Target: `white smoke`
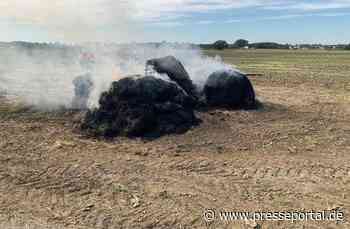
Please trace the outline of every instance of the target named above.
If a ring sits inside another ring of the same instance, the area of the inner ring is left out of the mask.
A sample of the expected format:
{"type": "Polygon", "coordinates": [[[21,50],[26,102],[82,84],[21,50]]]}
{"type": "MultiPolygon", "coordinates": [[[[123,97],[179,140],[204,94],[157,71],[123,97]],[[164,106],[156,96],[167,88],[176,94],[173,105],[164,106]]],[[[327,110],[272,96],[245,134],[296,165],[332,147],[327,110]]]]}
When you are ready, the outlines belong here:
{"type": "MultiPolygon", "coordinates": [[[[200,49],[189,45],[179,45],[166,43],[161,45],[152,45],[138,44],[130,45],[114,50],[114,53],[107,55],[97,55],[97,59],[101,58],[99,64],[96,65],[96,72],[94,75],[94,79],[95,89],[90,100],[90,106],[98,106],[98,100],[102,92],[108,89],[112,81],[131,75],[145,75],[146,62],[150,59],[163,57],[171,55],[181,61],[196,86],[200,89],[203,87],[209,75],[215,71],[227,69],[232,69],[232,66],[225,64],[218,55],[216,58],[205,56],[200,49]]],[[[165,77],[155,74],[156,77],[165,77]]],[[[101,54],[101,50],[95,52],[101,54]]]]}
{"type": "Polygon", "coordinates": [[[62,105],[66,105],[70,102],[66,101],[73,96],[72,75],[77,74],[79,71],[76,64],[72,63],[65,63],[64,57],[63,59],[52,49],[51,51],[45,50],[42,51],[36,50],[29,52],[21,47],[14,46],[6,49],[3,48],[0,57],[0,90],[5,92],[10,96],[18,97],[27,104],[49,109],[56,108],[62,105]]]}
{"type": "Polygon", "coordinates": [[[172,55],[181,61],[195,84],[200,88],[203,86],[208,76],[216,70],[232,68],[222,62],[220,58],[214,58],[203,55],[200,49],[184,45],[180,47],[169,44],[159,45],[161,46],[134,44],[136,45],[114,46],[86,46],[81,50],[75,47],[71,48],[76,51],[65,51],[58,49],[50,48],[41,50],[35,49],[29,52],[23,48],[14,48],[8,49],[0,55],[0,91],[6,91],[8,94],[18,96],[26,103],[44,109],[53,109],[61,107],[69,108],[74,95],[74,87],[72,83],[75,77],[87,73],[91,73],[94,84],[94,88],[89,103],[91,107],[97,106],[100,95],[110,87],[111,82],[126,76],[138,74],[145,75],[145,64],[148,59],[157,58],[172,55]],[[82,52],[88,52],[94,54],[95,58],[95,64],[91,70],[87,70],[80,65],[80,57],[82,52]]]}
{"type": "Polygon", "coordinates": [[[230,67],[223,63],[220,59],[205,57],[200,50],[187,45],[177,46],[165,44],[159,46],[153,45],[128,44],[123,46],[109,45],[102,43],[109,41],[117,43],[127,40],[132,42],[136,36],[139,41],[143,31],[133,23],[135,8],[131,1],[97,0],[54,0],[50,1],[34,0],[7,0],[0,3],[1,12],[0,19],[14,20],[18,24],[32,25],[39,26],[46,31],[50,40],[58,40],[62,42],[77,43],[85,45],[67,47],[41,46],[27,47],[17,44],[0,48],[0,92],[5,91],[9,94],[20,98],[26,103],[44,109],[55,109],[61,107],[69,108],[74,94],[74,87],[72,83],[75,77],[91,71],[94,83],[94,88],[89,103],[91,107],[97,106],[99,98],[102,92],[108,89],[112,81],[119,79],[128,75],[139,74],[143,75],[145,71],[145,63],[149,59],[172,55],[181,61],[194,82],[201,88],[210,73],[216,70],[230,67]],[[80,57],[82,52],[88,52],[94,54],[96,62],[92,70],[87,71],[80,64],[80,57]],[[100,41],[104,42],[86,44],[86,42],[93,42],[100,41]]]}
{"type": "MultiPolygon", "coordinates": [[[[48,40],[55,41],[73,42],[108,41],[126,41],[136,34],[140,35],[140,30],[129,26],[133,23],[129,13],[135,11],[135,7],[132,2],[117,0],[2,0],[0,3],[0,20],[9,22],[11,25],[29,28],[36,32],[44,33],[48,40]]],[[[27,39],[31,37],[36,37],[36,33],[29,37],[25,37],[20,39],[27,39]]]]}
{"type": "Polygon", "coordinates": [[[181,44],[182,45],[165,43],[157,47],[148,45],[135,45],[129,47],[127,53],[129,54],[129,58],[125,58],[123,55],[119,56],[119,60],[121,61],[121,65],[120,69],[123,75],[138,74],[143,73],[145,66],[146,61],[153,58],[157,58],[164,57],[170,55],[180,60],[188,72],[191,78],[197,86],[202,87],[210,74],[217,70],[222,69],[233,68],[225,63],[218,56],[214,58],[210,57],[204,55],[200,49],[195,47],[191,45],[181,44]]]}

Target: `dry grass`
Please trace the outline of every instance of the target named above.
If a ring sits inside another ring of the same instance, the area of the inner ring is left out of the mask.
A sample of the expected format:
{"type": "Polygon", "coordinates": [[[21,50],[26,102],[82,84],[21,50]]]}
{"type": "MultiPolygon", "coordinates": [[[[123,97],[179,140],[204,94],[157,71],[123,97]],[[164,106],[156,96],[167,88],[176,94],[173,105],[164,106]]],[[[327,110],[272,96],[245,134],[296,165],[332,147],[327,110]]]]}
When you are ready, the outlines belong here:
{"type": "MultiPolygon", "coordinates": [[[[227,62],[237,65],[245,71],[263,73],[252,78],[260,99],[264,102],[265,108],[259,111],[230,111],[216,110],[198,114],[204,121],[202,125],[183,135],[166,136],[154,141],[133,140],[121,138],[109,142],[83,138],[73,127],[74,113],[45,113],[29,111],[2,101],[0,107],[0,215],[8,219],[15,219],[20,223],[15,225],[58,225],[67,228],[253,228],[243,222],[206,224],[201,215],[206,208],[246,211],[324,210],[338,208],[346,212],[350,211],[350,168],[349,164],[350,136],[350,90],[350,54],[345,52],[239,51],[228,50],[220,53],[227,62]]],[[[257,222],[264,228],[350,228],[349,221],[339,224],[328,222],[257,222]]]]}

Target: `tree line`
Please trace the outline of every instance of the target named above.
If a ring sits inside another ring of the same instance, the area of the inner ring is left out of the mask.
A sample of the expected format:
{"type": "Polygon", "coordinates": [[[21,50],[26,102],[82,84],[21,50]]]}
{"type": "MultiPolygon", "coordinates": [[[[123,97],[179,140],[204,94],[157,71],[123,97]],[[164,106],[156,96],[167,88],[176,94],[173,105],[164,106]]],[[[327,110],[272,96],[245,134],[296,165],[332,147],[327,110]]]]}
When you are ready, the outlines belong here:
{"type": "MultiPolygon", "coordinates": [[[[220,50],[227,49],[244,49],[242,48],[251,49],[321,49],[350,50],[350,44],[327,45],[317,44],[300,44],[296,45],[286,44],[281,44],[274,42],[263,42],[251,43],[247,40],[243,39],[239,39],[231,44],[224,40],[219,40],[211,44],[203,44],[181,43],[170,43],[165,41],[161,42],[145,43],[139,43],[132,45],[136,47],[135,45],[157,47],[164,45],[170,45],[175,48],[194,48],[199,47],[203,49],[216,49],[220,50]]],[[[0,42],[0,48],[11,47],[22,48],[29,51],[34,49],[37,50],[54,49],[58,51],[72,51],[74,50],[78,52],[83,48],[79,45],[59,43],[58,42],[50,43],[29,42],[17,41],[14,42],[0,42]]],[[[87,46],[93,45],[97,45],[100,47],[109,48],[107,49],[127,47],[132,44],[102,43],[92,43],[87,46]]]]}
{"type": "Polygon", "coordinates": [[[219,50],[228,49],[240,49],[244,48],[249,49],[331,49],[346,50],[350,50],[350,44],[346,45],[346,44],[331,45],[313,44],[302,44],[296,45],[286,44],[282,44],[274,42],[263,42],[251,43],[247,40],[243,39],[238,39],[233,43],[231,44],[224,40],[219,40],[211,44],[200,44],[201,49],[215,49],[219,50]]]}

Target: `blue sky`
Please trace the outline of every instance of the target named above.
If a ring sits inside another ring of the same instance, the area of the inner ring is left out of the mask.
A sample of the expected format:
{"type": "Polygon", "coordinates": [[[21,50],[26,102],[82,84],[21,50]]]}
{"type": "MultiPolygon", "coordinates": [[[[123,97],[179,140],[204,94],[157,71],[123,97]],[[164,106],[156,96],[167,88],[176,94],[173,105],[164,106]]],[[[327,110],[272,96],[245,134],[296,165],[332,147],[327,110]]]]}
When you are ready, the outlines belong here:
{"type": "Polygon", "coordinates": [[[93,41],[121,42],[132,41],[140,42],[145,41],[151,41],[204,42],[212,42],[219,39],[224,39],[231,42],[239,38],[243,38],[253,41],[275,41],[285,43],[350,43],[350,0],[209,0],[88,0],[0,0],[0,28],[2,32],[1,39],[5,41],[19,40],[36,41],[59,41],[70,42],[93,41]]]}

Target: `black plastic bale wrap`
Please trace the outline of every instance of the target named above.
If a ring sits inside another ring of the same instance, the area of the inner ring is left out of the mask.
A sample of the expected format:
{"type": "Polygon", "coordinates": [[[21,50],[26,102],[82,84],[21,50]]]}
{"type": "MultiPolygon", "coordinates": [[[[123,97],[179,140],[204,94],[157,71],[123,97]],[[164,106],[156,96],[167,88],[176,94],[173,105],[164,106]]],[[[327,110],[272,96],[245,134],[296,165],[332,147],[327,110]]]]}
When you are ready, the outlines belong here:
{"type": "Polygon", "coordinates": [[[154,70],[159,73],[162,74],[167,74],[170,79],[175,82],[182,88],[184,89],[186,93],[192,97],[195,101],[199,98],[199,94],[188,73],[181,62],[179,60],[172,56],[167,56],[161,58],[151,59],[147,61],[147,65],[149,65],[153,66],[154,70]]]}
{"type": "Polygon", "coordinates": [[[254,89],[250,81],[247,76],[239,72],[232,70],[221,70],[215,72],[210,75],[204,87],[204,93],[207,105],[217,107],[237,108],[250,109],[255,109],[257,105],[254,89]]]}
{"type": "Polygon", "coordinates": [[[176,133],[181,133],[186,131],[193,126],[198,124],[199,120],[194,116],[194,106],[193,101],[187,93],[175,83],[169,82],[150,76],[144,77],[128,77],[113,83],[109,91],[102,94],[99,103],[99,108],[88,112],[82,125],[82,129],[96,136],[112,137],[117,136],[140,137],[157,137],[165,134],[176,133]]]}

